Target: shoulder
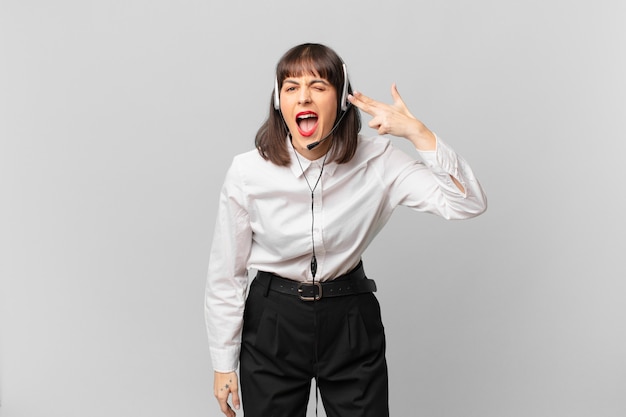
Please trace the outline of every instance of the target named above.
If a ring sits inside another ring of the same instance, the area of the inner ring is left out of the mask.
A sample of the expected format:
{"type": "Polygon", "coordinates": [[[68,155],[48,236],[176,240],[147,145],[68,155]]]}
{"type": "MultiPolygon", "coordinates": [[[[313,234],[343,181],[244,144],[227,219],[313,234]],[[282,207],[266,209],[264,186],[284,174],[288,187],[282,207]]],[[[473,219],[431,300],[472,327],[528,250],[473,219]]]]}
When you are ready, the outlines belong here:
{"type": "Polygon", "coordinates": [[[238,164],[257,164],[264,160],[256,149],[251,149],[251,150],[235,155],[232,162],[233,165],[238,164]]]}
{"type": "Polygon", "coordinates": [[[389,136],[373,136],[371,137],[359,136],[359,140],[356,153],[350,162],[352,169],[359,169],[358,167],[367,169],[371,169],[382,177],[387,177],[394,178],[401,174],[405,170],[420,164],[414,155],[410,155],[398,147],[394,146],[393,141],[389,136]]]}
{"type": "Polygon", "coordinates": [[[360,135],[359,134],[357,150],[354,156],[354,159],[357,164],[362,163],[370,163],[374,161],[385,160],[392,158],[396,158],[400,155],[409,156],[394,146],[392,140],[386,136],[376,136],[368,137],[360,135]]]}
{"type": "Polygon", "coordinates": [[[256,149],[253,149],[246,152],[235,155],[232,160],[230,170],[234,170],[235,169],[243,173],[264,171],[271,168],[276,165],[271,162],[271,161],[264,159],[256,149]]]}
{"type": "Polygon", "coordinates": [[[370,137],[359,135],[357,148],[354,157],[357,161],[361,161],[368,160],[379,157],[385,153],[392,145],[390,139],[384,136],[372,136],[370,137]]]}
{"type": "Polygon", "coordinates": [[[382,153],[387,147],[391,146],[391,140],[386,136],[369,136],[359,135],[358,140],[358,148],[360,149],[369,148],[367,149],[372,150],[379,149],[382,153]]]}
{"type": "Polygon", "coordinates": [[[227,179],[232,182],[238,183],[242,186],[246,184],[252,184],[263,181],[268,178],[273,178],[278,175],[283,175],[288,168],[279,166],[268,160],[264,159],[255,148],[249,151],[235,155],[228,170],[227,179]]]}

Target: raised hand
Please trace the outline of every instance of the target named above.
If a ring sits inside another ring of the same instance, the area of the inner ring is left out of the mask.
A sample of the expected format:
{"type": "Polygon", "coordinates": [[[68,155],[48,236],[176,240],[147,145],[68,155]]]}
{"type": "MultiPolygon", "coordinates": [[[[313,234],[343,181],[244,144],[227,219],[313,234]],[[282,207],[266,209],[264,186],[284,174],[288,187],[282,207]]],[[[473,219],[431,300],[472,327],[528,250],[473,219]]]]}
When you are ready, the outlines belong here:
{"type": "Polygon", "coordinates": [[[380,135],[389,134],[394,136],[403,137],[411,141],[415,147],[421,150],[432,150],[436,148],[436,140],[434,134],[419,120],[413,116],[402,99],[394,82],[391,87],[392,104],[388,104],[377,101],[358,92],[355,92],[348,96],[348,100],[356,107],[372,116],[371,120],[368,124],[371,128],[376,129],[380,135]]]}

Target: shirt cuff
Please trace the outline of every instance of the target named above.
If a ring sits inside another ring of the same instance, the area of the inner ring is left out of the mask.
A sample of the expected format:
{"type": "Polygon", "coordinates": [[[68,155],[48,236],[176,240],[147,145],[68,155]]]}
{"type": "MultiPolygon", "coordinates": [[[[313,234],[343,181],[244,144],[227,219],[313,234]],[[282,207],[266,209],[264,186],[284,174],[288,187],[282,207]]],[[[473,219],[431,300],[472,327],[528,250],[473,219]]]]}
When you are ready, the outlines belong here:
{"type": "Polygon", "coordinates": [[[235,347],[225,348],[221,349],[215,348],[210,348],[210,352],[214,371],[219,372],[226,373],[235,371],[238,367],[238,360],[240,352],[240,345],[235,347]]]}

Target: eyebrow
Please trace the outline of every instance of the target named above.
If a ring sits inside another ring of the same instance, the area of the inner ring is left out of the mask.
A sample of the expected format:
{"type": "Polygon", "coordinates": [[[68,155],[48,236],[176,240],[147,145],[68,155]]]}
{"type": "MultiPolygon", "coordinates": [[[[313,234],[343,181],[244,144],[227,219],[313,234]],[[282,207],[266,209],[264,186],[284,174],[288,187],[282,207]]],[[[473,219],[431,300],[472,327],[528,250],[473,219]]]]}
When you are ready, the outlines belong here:
{"type": "MultiPolygon", "coordinates": [[[[317,83],[321,83],[325,85],[329,85],[331,84],[327,81],[323,79],[312,79],[308,84],[309,86],[317,83]]],[[[287,83],[296,85],[300,85],[300,83],[298,81],[291,79],[288,78],[283,81],[283,84],[287,83]]]]}

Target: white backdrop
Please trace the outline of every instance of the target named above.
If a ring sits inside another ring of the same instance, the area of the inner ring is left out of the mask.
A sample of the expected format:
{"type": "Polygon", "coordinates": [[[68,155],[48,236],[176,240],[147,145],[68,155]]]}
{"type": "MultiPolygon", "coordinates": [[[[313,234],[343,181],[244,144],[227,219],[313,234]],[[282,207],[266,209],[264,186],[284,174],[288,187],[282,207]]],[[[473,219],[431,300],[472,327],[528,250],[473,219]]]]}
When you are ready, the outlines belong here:
{"type": "Polygon", "coordinates": [[[377,280],[388,340],[392,415],[467,417],[621,417],[626,415],[626,268],[623,260],[624,210],[623,161],[626,113],[626,3],[620,0],[431,1],[427,0],[264,2],[177,0],[42,1],[5,0],[0,2],[0,413],[2,417],[218,416],[203,318],[203,289],[219,189],[233,155],[253,148],[253,136],[268,112],[275,63],[287,48],[305,41],[328,43],[346,60],[354,88],[380,100],[390,101],[389,86],[395,81],[410,109],[470,162],[487,191],[490,207],[482,217],[462,222],[450,222],[400,209],[364,257],[367,273],[377,280]]]}

